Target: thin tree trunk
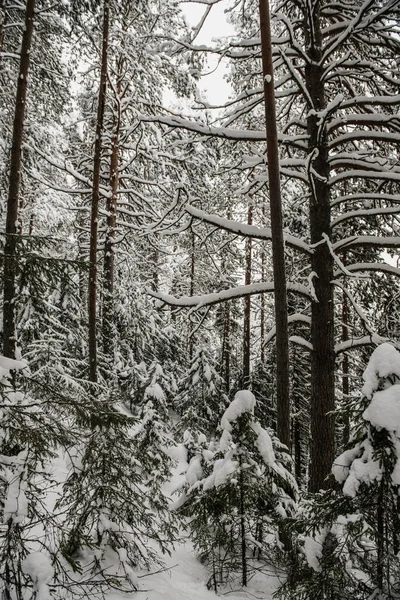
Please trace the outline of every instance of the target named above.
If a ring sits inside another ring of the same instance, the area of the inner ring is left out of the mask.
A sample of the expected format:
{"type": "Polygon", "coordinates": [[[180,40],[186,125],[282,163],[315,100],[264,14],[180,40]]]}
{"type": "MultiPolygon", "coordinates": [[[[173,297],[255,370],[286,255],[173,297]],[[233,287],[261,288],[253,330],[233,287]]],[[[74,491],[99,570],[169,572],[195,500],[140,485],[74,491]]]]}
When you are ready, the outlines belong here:
{"type": "MultiPolygon", "coordinates": [[[[265,313],[266,311],[265,294],[261,294],[260,315],[260,360],[263,365],[265,361],[265,313]]],[[[261,264],[261,281],[264,282],[266,281],[266,265],[265,244],[262,245],[261,264]]],[[[265,206],[264,204],[262,207],[262,226],[265,226],[265,219],[266,215],[265,206]]]]}
{"type": "Polygon", "coordinates": [[[15,305],[16,255],[19,198],[21,178],[22,148],[26,101],[31,48],[34,25],[34,16],[35,0],[27,0],[25,16],[25,23],[22,41],[19,74],[17,86],[10,167],[9,188],[7,204],[6,229],[6,235],[4,255],[4,288],[3,311],[3,353],[6,357],[15,358],[16,335],[15,328],[15,305]]]}
{"type": "MultiPolygon", "coordinates": [[[[348,402],[350,392],[349,369],[349,357],[347,352],[344,352],[342,362],[342,384],[343,402],[348,402]]],[[[349,338],[349,311],[348,300],[346,295],[343,291],[342,304],[342,341],[347,341],[349,338]]],[[[344,446],[348,443],[350,436],[350,423],[349,416],[346,414],[344,418],[342,442],[344,446]]]]}
{"type": "MultiPolygon", "coordinates": [[[[5,6],[6,0],[0,0],[0,54],[3,50],[4,38],[4,29],[6,21],[6,10],[5,6]]],[[[2,59],[1,54],[0,56],[0,63],[1,65],[2,59]]]]}
{"type": "Polygon", "coordinates": [[[95,384],[97,381],[97,345],[96,330],[97,296],[97,252],[98,230],[98,217],[100,193],[100,179],[102,136],[106,95],[107,79],[108,44],[109,28],[109,0],[104,0],[104,8],[102,42],[101,72],[98,102],[95,145],[94,154],[93,179],[90,236],[90,254],[89,277],[88,295],[89,329],[89,380],[95,384]]]}
{"type": "Polygon", "coordinates": [[[118,77],[117,86],[118,102],[118,113],[114,123],[114,131],[112,139],[112,147],[110,165],[110,183],[111,195],[107,200],[107,228],[104,247],[103,298],[102,317],[103,348],[106,355],[113,356],[114,340],[113,330],[115,318],[114,311],[114,291],[115,269],[115,241],[117,217],[117,206],[119,175],[119,139],[121,118],[120,111],[119,100],[121,92],[121,84],[120,77],[118,77]]]}
{"type": "Polygon", "coordinates": [[[328,486],[326,478],[330,472],[334,458],[334,447],[335,433],[333,417],[329,414],[335,408],[334,371],[335,365],[334,342],[334,321],[333,290],[331,282],[333,278],[333,260],[327,244],[321,242],[325,235],[331,238],[331,219],[329,177],[328,150],[326,126],[321,126],[319,114],[326,108],[326,102],[323,77],[321,19],[320,14],[321,2],[315,2],[314,12],[308,15],[310,36],[306,41],[309,60],[305,70],[305,78],[308,92],[313,103],[307,121],[309,144],[308,150],[310,163],[310,207],[309,211],[311,244],[316,244],[311,260],[312,270],[315,274],[313,281],[317,300],[312,302],[311,340],[313,348],[311,359],[311,456],[309,489],[313,492],[328,486]]]}
{"type": "Polygon", "coordinates": [[[245,512],[245,505],[244,496],[245,492],[244,487],[243,462],[242,455],[239,455],[239,482],[240,504],[240,528],[241,550],[242,579],[242,586],[246,587],[248,582],[247,563],[247,552],[246,535],[245,512]]]}
{"type": "MultiPolygon", "coordinates": [[[[250,376],[251,354],[250,348],[251,338],[251,296],[246,296],[244,300],[244,318],[243,341],[243,388],[246,389],[250,386],[250,376]]],[[[252,241],[249,237],[246,242],[246,254],[245,277],[245,285],[251,285],[252,265],[252,241]]],[[[248,208],[248,224],[252,225],[253,209],[251,203],[248,208]]]]}
{"type": "Polygon", "coordinates": [[[277,362],[276,376],[277,384],[277,431],[280,441],[290,449],[291,441],[290,414],[289,365],[288,318],[283,229],[278,141],[275,102],[271,36],[270,14],[268,0],[259,0],[260,24],[264,86],[265,106],[265,115],[267,138],[268,175],[269,183],[272,238],[274,286],[277,362]]]}
{"type": "MultiPolygon", "coordinates": [[[[195,277],[195,236],[193,230],[191,233],[191,254],[190,277],[190,287],[189,294],[191,298],[194,295],[195,277]]],[[[189,332],[189,361],[191,362],[193,358],[194,352],[194,326],[190,316],[189,319],[190,323],[189,332]]]]}
{"type": "Polygon", "coordinates": [[[223,344],[222,354],[223,372],[226,392],[229,394],[230,388],[230,355],[231,351],[230,344],[230,321],[231,317],[230,312],[230,305],[229,301],[224,304],[224,321],[223,344]]]}

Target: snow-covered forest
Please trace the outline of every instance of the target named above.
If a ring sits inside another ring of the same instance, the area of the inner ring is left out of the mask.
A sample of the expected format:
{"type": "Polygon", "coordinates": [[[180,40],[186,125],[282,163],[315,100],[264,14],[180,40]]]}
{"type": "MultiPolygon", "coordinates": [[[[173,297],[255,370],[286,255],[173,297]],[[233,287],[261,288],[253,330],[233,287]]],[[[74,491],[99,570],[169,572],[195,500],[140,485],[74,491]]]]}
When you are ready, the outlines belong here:
{"type": "Polygon", "coordinates": [[[0,600],[79,600],[83,599],[210,600],[221,594],[233,600],[400,600],[400,135],[400,0],[0,0],[0,287],[2,351],[0,357],[0,600]],[[203,85],[211,71],[226,79],[220,102],[211,101],[203,85]]]}

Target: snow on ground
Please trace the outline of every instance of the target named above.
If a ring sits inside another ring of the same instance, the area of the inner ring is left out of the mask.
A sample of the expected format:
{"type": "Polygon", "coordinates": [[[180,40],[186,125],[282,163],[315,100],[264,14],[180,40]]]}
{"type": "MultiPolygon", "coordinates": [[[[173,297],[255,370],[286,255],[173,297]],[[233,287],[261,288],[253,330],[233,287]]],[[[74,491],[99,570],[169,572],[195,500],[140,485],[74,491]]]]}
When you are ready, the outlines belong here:
{"type": "MultiPolygon", "coordinates": [[[[217,596],[214,592],[207,589],[206,584],[208,577],[207,569],[198,561],[193,551],[190,541],[182,541],[169,558],[165,561],[167,569],[159,573],[150,574],[142,573],[139,577],[139,587],[138,594],[124,595],[113,592],[107,596],[107,600],[137,600],[216,600],[217,596]]],[[[279,585],[279,581],[277,577],[271,574],[258,574],[250,581],[247,590],[238,589],[230,592],[226,589],[220,591],[226,598],[232,600],[254,600],[254,598],[262,600],[272,600],[272,595],[279,585]]]]}
{"type": "MultiPolygon", "coordinates": [[[[139,589],[137,594],[120,594],[116,592],[110,592],[105,600],[166,600],[215,600],[219,597],[212,591],[208,590],[206,586],[209,576],[207,568],[197,559],[191,542],[186,538],[182,537],[181,541],[176,543],[171,556],[164,557],[165,568],[157,573],[157,567],[153,568],[154,573],[139,572],[139,589]]],[[[272,600],[272,595],[280,585],[278,576],[274,575],[272,567],[268,574],[257,573],[250,581],[246,590],[242,590],[239,586],[233,591],[226,589],[221,590],[221,595],[231,600],[272,600]]],[[[164,492],[167,496],[171,497],[175,490],[180,488],[185,479],[184,473],[187,467],[186,456],[186,450],[182,444],[169,449],[169,453],[178,463],[171,479],[164,487],[164,492]]]]}

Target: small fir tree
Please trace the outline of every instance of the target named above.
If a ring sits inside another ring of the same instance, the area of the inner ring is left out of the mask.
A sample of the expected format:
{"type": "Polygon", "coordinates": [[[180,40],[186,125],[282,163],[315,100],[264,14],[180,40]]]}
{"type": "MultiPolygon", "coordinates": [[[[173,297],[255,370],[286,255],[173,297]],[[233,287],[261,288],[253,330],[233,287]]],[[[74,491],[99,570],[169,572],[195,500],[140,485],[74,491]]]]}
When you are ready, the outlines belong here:
{"type": "Polygon", "coordinates": [[[158,522],[156,512],[165,508],[164,502],[160,503],[160,494],[151,497],[147,488],[142,461],[132,429],[137,425],[137,420],[125,414],[106,400],[97,399],[97,413],[93,420],[80,460],[76,461],[65,484],[63,495],[58,505],[66,511],[67,516],[64,526],[65,532],[62,547],[63,555],[73,569],[81,573],[90,591],[104,591],[110,587],[131,591],[136,589],[137,585],[134,569],[139,566],[147,567],[160,561],[157,552],[150,540],[158,544],[162,552],[168,552],[173,535],[173,528],[170,521],[158,522]]]}
{"type": "Polygon", "coordinates": [[[242,584],[246,586],[256,561],[266,557],[272,533],[278,534],[278,525],[282,518],[292,514],[297,494],[296,482],[287,469],[289,458],[275,437],[254,419],[255,396],[249,391],[239,391],[221,418],[222,435],[213,447],[205,447],[203,439],[198,440],[198,448],[190,460],[186,474],[186,483],[183,487],[183,493],[177,504],[183,514],[190,517],[190,526],[195,547],[200,557],[212,570],[208,585],[216,590],[231,577],[240,575],[242,584]]]}
{"type": "Polygon", "coordinates": [[[10,371],[20,371],[27,367],[24,363],[0,356],[0,414],[1,418],[0,441],[0,596],[5,599],[24,600],[29,592],[36,598],[39,591],[48,591],[48,582],[54,583],[62,577],[58,554],[58,532],[60,523],[49,502],[49,493],[55,487],[51,466],[60,445],[64,446],[71,442],[72,431],[63,426],[63,422],[47,409],[46,403],[24,391],[25,381],[23,375],[18,374],[18,389],[11,382],[10,371]]]}
{"type": "Polygon", "coordinates": [[[390,599],[399,597],[400,563],[399,559],[400,541],[400,500],[400,354],[391,344],[385,343],[374,350],[364,374],[364,384],[361,397],[349,407],[353,429],[353,434],[345,451],[335,460],[332,471],[337,483],[336,488],[313,496],[304,501],[299,521],[296,525],[298,553],[290,570],[288,580],[278,593],[278,597],[293,600],[322,600],[328,598],[332,600],[364,600],[368,598],[390,599]]]}
{"type": "Polygon", "coordinates": [[[195,354],[187,371],[182,378],[178,385],[178,393],[175,400],[176,409],[181,418],[178,423],[178,429],[182,432],[189,428],[211,436],[215,435],[219,421],[228,403],[228,399],[225,393],[225,382],[215,369],[209,352],[204,348],[200,348],[195,354]]]}

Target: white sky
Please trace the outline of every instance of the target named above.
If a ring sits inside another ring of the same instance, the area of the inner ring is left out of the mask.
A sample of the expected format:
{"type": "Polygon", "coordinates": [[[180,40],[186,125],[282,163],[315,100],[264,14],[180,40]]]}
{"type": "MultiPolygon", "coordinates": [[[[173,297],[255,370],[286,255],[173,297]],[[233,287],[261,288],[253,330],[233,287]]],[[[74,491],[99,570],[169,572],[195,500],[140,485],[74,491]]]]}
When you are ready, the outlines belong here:
{"type": "MultiPolygon", "coordinates": [[[[211,45],[214,39],[230,35],[233,33],[233,28],[227,21],[224,12],[224,8],[226,5],[226,0],[222,0],[221,2],[214,5],[200,33],[195,40],[194,45],[211,45]]],[[[203,78],[199,83],[199,89],[205,96],[209,103],[213,105],[221,105],[227,100],[232,88],[223,78],[226,71],[226,62],[223,61],[216,70],[203,78]]],[[[201,19],[207,7],[206,5],[183,2],[181,6],[188,23],[192,27],[197,25],[201,19]]],[[[205,72],[211,72],[216,67],[217,61],[210,55],[208,68],[205,72]]]]}

